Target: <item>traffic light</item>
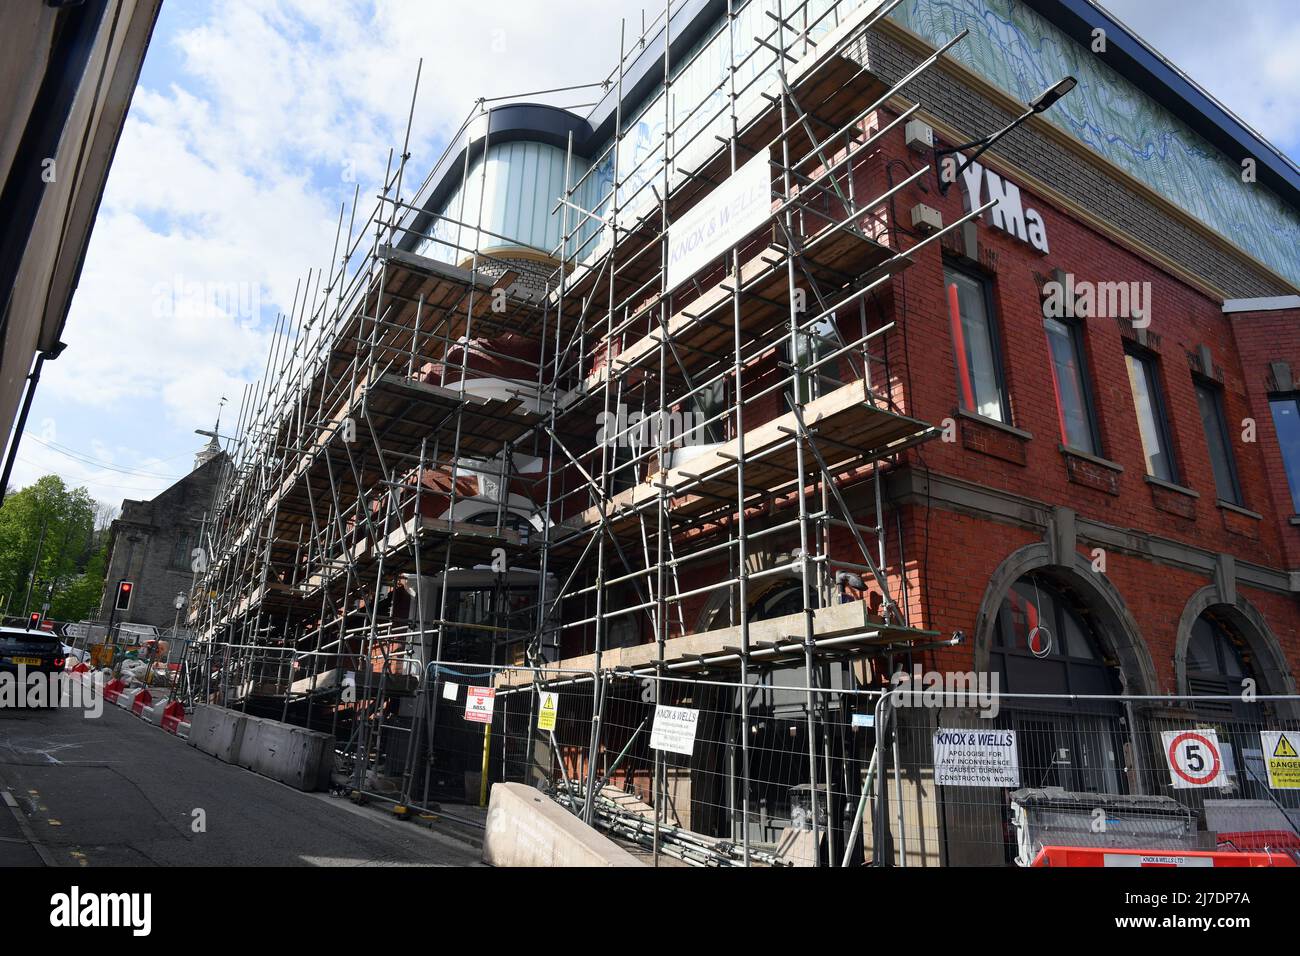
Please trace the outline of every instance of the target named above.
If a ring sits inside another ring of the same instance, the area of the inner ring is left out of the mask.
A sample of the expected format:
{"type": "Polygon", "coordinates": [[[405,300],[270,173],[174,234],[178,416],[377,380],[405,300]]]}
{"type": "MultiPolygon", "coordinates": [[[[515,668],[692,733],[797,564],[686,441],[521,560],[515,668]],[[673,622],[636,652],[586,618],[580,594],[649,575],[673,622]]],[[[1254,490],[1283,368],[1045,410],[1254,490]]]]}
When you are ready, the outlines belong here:
{"type": "Polygon", "coordinates": [[[115,610],[120,611],[125,611],[129,609],[133,588],[133,583],[129,581],[123,580],[118,583],[115,605],[115,610]]]}
{"type": "Polygon", "coordinates": [[[41,622],[41,612],[31,612],[29,615],[27,630],[39,629],[41,622]]]}

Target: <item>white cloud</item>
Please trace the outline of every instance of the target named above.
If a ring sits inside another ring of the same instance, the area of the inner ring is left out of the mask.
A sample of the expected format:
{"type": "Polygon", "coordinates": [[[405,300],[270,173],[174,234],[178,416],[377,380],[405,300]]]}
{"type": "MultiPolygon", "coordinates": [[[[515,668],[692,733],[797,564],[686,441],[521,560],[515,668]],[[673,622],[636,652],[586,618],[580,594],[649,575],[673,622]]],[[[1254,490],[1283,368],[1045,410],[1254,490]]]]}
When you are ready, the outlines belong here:
{"type": "MultiPolygon", "coordinates": [[[[195,425],[209,426],[220,395],[237,405],[244,385],[262,374],[276,312],[289,312],[299,280],[330,257],[341,202],[352,199],[355,179],[361,181],[358,226],[372,207],[392,148],[400,152],[418,60],[424,61],[405,192],[421,181],[476,99],[599,80],[616,64],[620,12],[639,25],[641,5],[622,0],[593,7],[578,0],[470,4],[404,0],[214,0],[199,14],[165,4],[150,56],[179,65],[173,72],[147,71],[124,129],[65,334],[67,352],[46,368],[38,398],[64,434],[76,432],[76,447],[116,466],[160,476],[187,472],[195,425]]],[[[105,500],[147,496],[171,483],[162,477],[132,476],[73,461],[34,441],[26,441],[13,479],[20,485],[53,470],[105,500]]],[[[587,102],[595,96],[577,92],[559,104],[587,102]]]]}
{"type": "MultiPolygon", "coordinates": [[[[351,170],[362,184],[360,217],[370,211],[391,150],[400,150],[418,60],[423,59],[406,192],[422,179],[478,97],[507,96],[603,79],[616,64],[620,17],[627,17],[627,48],[635,48],[644,4],[630,0],[506,0],[476,4],[438,0],[188,0],[164,5],[150,62],[179,64],[172,72],[149,71],[134,99],[68,323],[66,354],[46,368],[36,404],[50,407],[65,441],[119,467],[160,476],[185,473],[196,445],[193,427],[210,425],[220,395],[237,404],[244,384],[261,375],[275,312],[290,310],[298,281],[330,256],[340,203],[352,197],[351,170]]],[[[1294,0],[1267,0],[1233,7],[1231,29],[1224,29],[1222,5],[1171,0],[1106,0],[1106,5],[1224,102],[1285,149],[1300,143],[1300,26],[1292,17],[1294,0]]],[[[54,470],[106,500],[148,496],[170,483],[167,478],[131,475],[78,463],[34,441],[23,443],[14,479],[21,484],[54,470]]],[[[588,90],[544,98],[561,106],[590,102],[597,92],[588,90]]],[[[650,3],[644,17],[653,21],[663,4],[650,3]]]]}

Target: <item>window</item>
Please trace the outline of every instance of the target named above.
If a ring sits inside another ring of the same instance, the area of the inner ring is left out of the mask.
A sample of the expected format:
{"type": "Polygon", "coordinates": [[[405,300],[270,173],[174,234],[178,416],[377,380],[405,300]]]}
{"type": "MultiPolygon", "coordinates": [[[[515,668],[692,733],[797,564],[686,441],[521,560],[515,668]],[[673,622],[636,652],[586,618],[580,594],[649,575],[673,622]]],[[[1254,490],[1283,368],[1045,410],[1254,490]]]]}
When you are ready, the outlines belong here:
{"type": "Polygon", "coordinates": [[[1210,608],[1193,623],[1186,651],[1185,673],[1187,693],[1201,697],[1190,703],[1200,726],[1216,732],[1223,758],[1226,789],[1217,795],[1260,800],[1270,799],[1259,731],[1260,705],[1242,693],[1247,680],[1262,685],[1251,662],[1249,648],[1243,636],[1217,608],[1210,608]]]}
{"type": "Polygon", "coordinates": [[[1072,791],[1120,793],[1125,787],[1123,710],[1116,701],[1097,698],[1122,692],[1118,668],[1110,659],[1109,644],[1094,618],[1068,589],[1045,575],[1035,573],[1017,580],[1003,600],[996,619],[989,667],[999,675],[999,690],[1009,694],[1057,695],[1039,698],[1008,698],[998,719],[1016,731],[1022,787],[1060,786],[1072,791]]]}
{"type": "Polygon", "coordinates": [[[176,533],[173,543],[171,559],[171,567],[179,569],[190,569],[193,537],[188,532],[181,531],[176,533]]]}
{"type": "Polygon", "coordinates": [[[1136,409],[1147,474],[1158,479],[1173,482],[1177,480],[1172,454],[1172,445],[1169,436],[1155,358],[1129,351],[1126,355],[1128,375],[1136,409]]]}
{"type": "Polygon", "coordinates": [[[1292,498],[1293,509],[1300,514],[1300,395],[1293,394],[1285,396],[1275,396],[1270,399],[1272,415],[1292,498]]]}
{"type": "Polygon", "coordinates": [[[729,410],[727,381],[721,377],[700,389],[686,405],[685,411],[693,416],[691,421],[694,426],[681,437],[681,442],[688,446],[694,445],[717,444],[726,441],[729,418],[723,415],[729,410]]]}
{"type": "MultiPolygon", "coordinates": [[[[1203,613],[1193,624],[1187,650],[1186,667],[1189,694],[1232,695],[1240,692],[1242,679],[1254,676],[1239,647],[1239,643],[1220,622],[1203,613]]],[[[1217,701],[1196,703],[1198,707],[1221,704],[1217,701]]]]}
{"type": "MultiPolygon", "coordinates": [[[[766,621],[802,612],[805,606],[800,584],[795,582],[777,586],[753,602],[750,611],[750,621],[766,621]]],[[[819,606],[818,594],[811,589],[808,593],[807,607],[815,608],[819,606]]]]}
{"type": "Polygon", "coordinates": [[[945,266],[945,286],[957,366],[959,402],[962,409],[997,421],[1010,423],[992,313],[990,292],[986,280],[945,266]]]}
{"type": "MultiPolygon", "coordinates": [[[[788,335],[783,336],[780,346],[781,360],[791,366],[797,365],[801,373],[799,377],[801,403],[806,404],[838,386],[837,361],[821,361],[842,347],[843,343],[833,314],[821,318],[806,329],[801,329],[795,336],[797,347],[792,350],[788,335]]],[[[793,407],[795,395],[794,382],[794,368],[789,368],[788,373],[791,377],[784,389],[788,407],[793,407]]],[[[807,320],[801,316],[801,325],[807,320]]]]}
{"type": "Polygon", "coordinates": [[[1194,384],[1199,408],[1211,460],[1218,499],[1236,505],[1242,505],[1242,497],[1228,431],[1221,389],[1207,382],[1196,380],[1194,384]]]}
{"type": "Polygon", "coordinates": [[[1065,322],[1054,318],[1046,318],[1044,324],[1048,341],[1062,442],[1069,448],[1098,455],[1100,446],[1086,373],[1081,328],[1078,324],[1065,322]]]}

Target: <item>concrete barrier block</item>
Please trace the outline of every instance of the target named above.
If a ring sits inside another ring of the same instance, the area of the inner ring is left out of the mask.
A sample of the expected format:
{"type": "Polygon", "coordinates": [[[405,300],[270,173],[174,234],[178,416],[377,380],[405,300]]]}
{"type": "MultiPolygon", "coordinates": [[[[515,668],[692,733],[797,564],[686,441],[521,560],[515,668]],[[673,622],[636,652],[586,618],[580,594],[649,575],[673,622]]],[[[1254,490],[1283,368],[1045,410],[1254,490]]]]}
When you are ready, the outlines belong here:
{"type": "Polygon", "coordinates": [[[310,791],[328,788],[329,773],[333,765],[333,737],[328,734],[265,718],[248,718],[239,758],[239,765],[301,790],[310,791]]]}
{"type": "Polygon", "coordinates": [[[228,763],[238,763],[248,717],[241,713],[212,705],[200,704],[195,707],[191,720],[191,729],[187,739],[191,745],[228,763]]]}
{"type": "Polygon", "coordinates": [[[488,864],[500,867],[635,867],[644,865],[624,849],[581,821],[576,816],[536,790],[518,783],[497,783],[492,786],[486,832],[483,843],[482,860],[488,864]]]}
{"type": "Polygon", "coordinates": [[[240,745],[234,756],[233,762],[246,769],[256,770],[254,756],[264,742],[258,739],[263,736],[262,731],[262,719],[255,717],[245,716],[243,733],[240,745]]]}

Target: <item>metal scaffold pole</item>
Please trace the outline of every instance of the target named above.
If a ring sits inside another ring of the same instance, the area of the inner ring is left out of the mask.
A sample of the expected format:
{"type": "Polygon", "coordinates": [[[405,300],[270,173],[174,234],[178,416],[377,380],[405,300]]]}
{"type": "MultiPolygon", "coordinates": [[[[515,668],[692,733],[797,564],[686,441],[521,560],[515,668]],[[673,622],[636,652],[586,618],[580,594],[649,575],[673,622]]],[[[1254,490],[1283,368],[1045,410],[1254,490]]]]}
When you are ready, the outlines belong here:
{"type": "Polygon", "coordinates": [[[308,270],[287,313],[277,317],[262,377],[244,388],[229,460],[204,528],[209,565],[194,577],[188,620],[197,637],[186,653],[185,703],[218,703],[334,736],[335,788],[411,810],[477,800],[497,780],[538,783],[589,825],[636,840],[657,866],[683,860],[772,865],[775,791],[807,789],[807,830],[819,865],[846,862],[884,814],[865,803],[887,787],[880,739],[870,768],[851,766],[844,693],[865,681],[854,668],[923,636],[905,624],[904,562],[889,541],[885,472],[936,430],[903,414],[893,402],[885,342],[892,327],[867,304],[921,250],[984,211],[977,208],[903,252],[880,241],[885,206],[922,173],[876,188],[880,148],[919,106],[889,106],[964,33],[888,84],[855,59],[859,39],[902,0],[865,9],[803,0],[732,0],[707,30],[681,30],[684,5],[667,0],[638,35],[621,23],[617,67],[592,87],[606,103],[600,142],[580,123],[528,149],[547,171],[526,203],[504,209],[502,173],[521,144],[500,125],[497,100],[479,99],[423,182],[409,175],[423,62],[417,65],[400,151],[391,151],[368,215],[359,183],[339,209],[328,266],[308,270]],[[743,228],[695,261],[682,231],[716,201],[734,213],[739,191],[754,201],[743,228]],[[690,755],[651,747],[657,714],[693,709],[710,739],[690,755]],[[458,715],[466,685],[525,696],[501,705],[488,731],[458,715]],[[837,571],[861,574],[856,621],[834,625],[837,571]],[[541,700],[563,687],[559,719],[549,730],[533,724],[541,700]],[[703,855],[696,824],[735,847],[703,855]],[[545,223],[524,236],[525,204],[545,223]]]}

